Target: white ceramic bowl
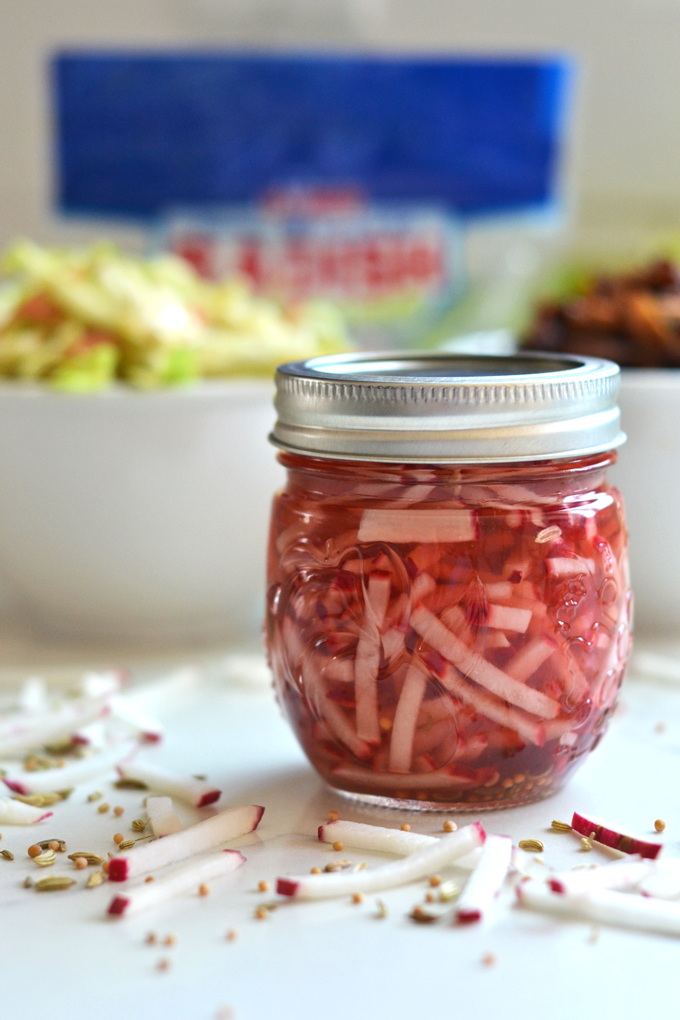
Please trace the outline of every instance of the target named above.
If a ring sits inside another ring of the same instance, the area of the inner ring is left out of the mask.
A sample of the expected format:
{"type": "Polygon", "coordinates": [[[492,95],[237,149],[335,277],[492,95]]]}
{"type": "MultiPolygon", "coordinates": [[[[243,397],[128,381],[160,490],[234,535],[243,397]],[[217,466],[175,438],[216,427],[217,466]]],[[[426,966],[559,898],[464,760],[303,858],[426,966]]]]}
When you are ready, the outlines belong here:
{"type": "Polygon", "coordinates": [[[619,401],[622,414],[622,426],[628,437],[627,443],[619,449],[619,463],[611,470],[611,479],[621,490],[625,500],[630,540],[631,576],[635,605],[635,625],[638,632],[677,632],[680,624],[680,370],[623,369],[619,401]]]}
{"type": "Polygon", "coordinates": [[[263,611],[266,541],[271,498],[284,475],[266,438],[274,422],[273,384],[236,381],[203,384],[193,389],[140,393],[121,388],[99,395],[65,396],[35,387],[0,386],[0,582],[29,617],[51,632],[108,639],[205,640],[247,641],[258,635],[263,611]]]}

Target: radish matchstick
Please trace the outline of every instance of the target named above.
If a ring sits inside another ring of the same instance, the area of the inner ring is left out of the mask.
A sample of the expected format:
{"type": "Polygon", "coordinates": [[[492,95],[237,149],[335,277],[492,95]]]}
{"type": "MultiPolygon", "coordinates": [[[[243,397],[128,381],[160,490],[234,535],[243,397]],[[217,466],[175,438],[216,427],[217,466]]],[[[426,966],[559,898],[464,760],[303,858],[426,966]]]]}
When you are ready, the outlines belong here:
{"type": "Polygon", "coordinates": [[[160,838],[182,830],[182,825],[175,812],[171,797],[148,797],[146,801],[146,807],[153,832],[156,837],[160,838]]]}
{"type": "Polygon", "coordinates": [[[117,696],[111,699],[111,713],[114,720],[121,723],[125,728],[141,741],[151,743],[159,742],[163,738],[164,732],[163,726],[125,696],[117,696]]]}
{"type": "Polygon", "coordinates": [[[102,752],[73,762],[63,767],[32,772],[10,772],[2,778],[5,784],[15,792],[24,795],[38,793],[52,792],[56,789],[63,790],[74,787],[110,772],[123,761],[133,755],[139,745],[133,741],[127,741],[102,752]]]}
{"type": "Polygon", "coordinates": [[[418,715],[427,684],[427,676],[417,665],[411,664],[407,670],[395,713],[391,735],[389,765],[390,771],[396,773],[408,773],[411,767],[414,738],[418,715]]]}
{"type": "Polygon", "coordinates": [[[109,865],[109,879],[113,881],[123,881],[167,865],[176,863],[203,851],[213,849],[223,843],[235,839],[256,829],[264,812],[264,808],[252,805],[230,809],[178,832],[135,849],[134,853],[121,855],[111,859],[109,865]]]}
{"type": "Polygon", "coordinates": [[[358,542],[437,543],[468,542],[477,539],[478,532],[473,511],[461,509],[449,510],[417,510],[413,511],[380,509],[363,510],[358,536],[358,542]]]}
{"type": "Polygon", "coordinates": [[[498,697],[535,715],[549,719],[555,718],[561,711],[560,704],[542,693],[519,682],[497,668],[467,646],[432,613],[420,604],[412,614],[410,620],[412,626],[437,652],[459,669],[462,674],[484,687],[498,697]]]}
{"type": "Polygon", "coordinates": [[[603,889],[616,890],[626,890],[634,888],[644,879],[655,871],[655,864],[638,856],[624,858],[603,866],[575,871],[553,873],[546,881],[553,892],[564,895],[571,894],[577,895],[603,889]]]}
{"type": "Polygon", "coordinates": [[[157,766],[137,761],[119,766],[118,770],[122,778],[136,780],[143,783],[150,789],[160,794],[178,798],[187,802],[196,807],[202,807],[213,803],[218,800],[222,791],[201,780],[181,778],[168,771],[157,766]]]}
{"type": "Polygon", "coordinates": [[[337,841],[353,848],[372,851],[392,853],[398,855],[408,855],[427,846],[436,844],[439,838],[381,826],[342,820],[337,820],[318,827],[318,840],[331,844],[337,841]]]}
{"type": "Polygon", "coordinates": [[[153,883],[144,882],[114,897],[108,908],[108,914],[114,916],[128,916],[157,905],[184,892],[198,889],[201,883],[218,877],[234,870],[247,860],[238,850],[223,850],[199,856],[187,863],[168,870],[168,873],[157,877],[153,883]]]}
{"type": "Polygon", "coordinates": [[[652,842],[634,834],[620,827],[616,827],[594,816],[587,817],[574,812],[571,824],[573,829],[581,835],[589,837],[591,833],[595,833],[595,840],[604,845],[628,854],[639,854],[642,858],[656,859],[664,844],[652,842]]]}
{"type": "Polygon", "coordinates": [[[512,850],[512,840],[508,836],[489,835],[482,848],[478,862],[471,875],[457,904],[455,915],[457,921],[462,924],[474,923],[481,920],[499,894],[511,864],[512,850]]]}
{"type": "Polygon", "coordinates": [[[638,891],[647,896],[660,899],[673,900],[680,898],[680,860],[662,858],[654,863],[654,871],[639,884],[638,891]]]}
{"type": "Polygon", "coordinates": [[[50,811],[45,812],[40,809],[8,797],[0,798],[0,824],[9,825],[27,825],[35,823],[49,817],[54,813],[50,811]]]}
{"type": "Polygon", "coordinates": [[[533,639],[515,654],[505,668],[508,675],[521,682],[526,682],[547,659],[556,651],[557,645],[551,638],[543,635],[533,639]]]}
{"type": "Polygon", "coordinates": [[[377,684],[377,677],[379,669],[381,646],[379,634],[388,605],[391,586],[391,575],[381,571],[373,571],[369,576],[365,602],[366,629],[362,632],[357,645],[354,676],[355,682],[356,722],[357,737],[368,744],[379,745],[381,741],[377,684]]]}
{"type": "Polygon", "coordinates": [[[318,899],[349,895],[361,892],[373,892],[408,884],[451,864],[483,844],[485,839],[485,831],[478,822],[450,834],[443,835],[436,844],[427,846],[402,859],[376,868],[355,873],[337,873],[279,878],[277,882],[277,893],[301,900],[318,899]]]}
{"type": "Polygon", "coordinates": [[[545,739],[545,731],[540,722],[520,710],[508,706],[490,694],[466,680],[452,665],[448,665],[439,678],[448,691],[463,702],[491,720],[518,733],[520,737],[538,746],[543,746],[545,739]]]}
{"type": "Polygon", "coordinates": [[[467,766],[448,766],[442,769],[419,773],[388,773],[378,772],[351,764],[340,764],[333,769],[332,775],[346,782],[364,783],[385,791],[412,790],[473,786],[489,778],[496,771],[490,768],[480,775],[467,766]]]}
{"type": "Polygon", "coordinates": [[[680,905],[670,902],[660,901],[647,897],[607,890],[594,892],[586,895],[559,895],[550,891],[545,884],[535,881],[521,882],[517,887],[517,894],[520,905],[538,911],[618,926],[628,927],[663,934],[680,935],[680,905]]]}

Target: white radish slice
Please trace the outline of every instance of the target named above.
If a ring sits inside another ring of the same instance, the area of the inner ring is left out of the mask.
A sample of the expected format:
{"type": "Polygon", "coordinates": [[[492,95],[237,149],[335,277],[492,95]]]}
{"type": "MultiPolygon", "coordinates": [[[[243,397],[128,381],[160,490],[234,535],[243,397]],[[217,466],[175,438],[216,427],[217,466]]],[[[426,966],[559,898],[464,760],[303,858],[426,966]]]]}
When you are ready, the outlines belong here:
{"type": "Polygon", "coordinates": [[[40,821],[53,815],[52,811],[45,812],[41,809],[7,797],[0,798],[0,824],[9,825],[29,825],[40,821]]]}
{"type": "Polygon", "coordinates": [[[446,768],[419,773],[410,773],[406,774],[379,772],[351,764],[342,764],[335,767],[332,772],[333,776],[347,782],[369,784],[377,790],[393,791],[398,790],[422,790],[428,788],[442,788],[465,787],[477,785],[478,781],[467,768],[460,772],[456,772],[456,766],[447,766],[446,768]]]}
{"type": "Polygon", "coordinates": [[[324,696],[319,701],[319,709],[328,727],[336,738],[353,752],[360,759],[368,758],[373,752],[371,745],[359,738],[341,707],[337,704],[324,696]]]}
{"type": "Polygon", "coordinates": [[[502,631],[491,631],[484,636],[484,646],[487,648],[510,648],[510,642],[502,631]]]}
{"type": "Polygon", "coordinates": [[[459,924],[467,924],[481,921],[499,894],[511,864],[512,850],[512,841],[509,836],[489,835],[482,848],[479,860],[470,877],[457,903],[455,917],[459,924]]]}
{"type": "Polygon", "coordinates": [[[489,604],[485,622],[488,627],[501,630],[506,630],[525,634],[532,617],[531,610],[507,606],[489,604]]]}
{"type": "Polygon", "coordinates": [[[410,622],[414,629],[437,651],[463,674],[489,690],[500,698],[533,714],[548,719],[554,718],[562,711],[559,703],[536,690],[520,683],[471,650],[460,640],[432,613],[420,604],[412,613],[410,622]]]}
{"type": "Polygon", "coordinates": [[[49,701],[48,697],[47,686],[43,678],[35,676],[26,679],[23,683],[20,689],[18,699],[19,708],[24,712],[32,714],[48,711],[49,706],[49,701]]]}
{"type": "Polygon", "coordinates": [[[544,883],[533,881],[521,882],[517,887],[517,894],[520,905],[534,910],[580,919],[643,930],[663,934],[680,935],[680,904],[666,902],[622,892],[604,890],[582,895],[559,895],[550,891],[544,883]]]}
{"type": "Polygon", "coordinates": [[[553,640],[544,634],[531,640],[519,650],[505,667],[505,671],[513,678],[520,682],[526,682],[555,651],[557,646],[553,640]]]}
{"type": "Polygon", "coordinates": [[[111,670],[97,672],[86,672],[81,679],[81,689],[84,697],[96,699],[104,697],[110,697],[116,694],[120,691],[124,674],[119,670],[111,670]]]}
{"type": "Polygon", "coordinates": [[[478,822],[462,828],[453,833],[443,835],[435,844],[427,846],[400,860],[373,869],[349,874],[342,872],[317,875],[308,875],[279,878],[277,882],[277,893],[300,899],[320,899],[354,894],[360,892],[372,892],[403,885],[415,881],[452,863],[482,845],[486,837],[483,827],[478,822]]]}
{"type": "Polygon", "coordinates": [[[318,827],[318,840],[328,843],[341,841],[344,845],[363,850],[391,853],[398,855],[407,855],[438,842],[437,837],[429,836],[387,827],[341,820],[337,820],[318,827]]]}
{"type": "Polygon", "coordinates": [[[545,729],[540,721],[532,718],[520,710],[508,706],[489,693],[466,680],[452,665],[448,664],[439,679],[449,692],[487,718],[518,733],[523,739],[538,746],[545,744],[545,729]]]}
{"type": "Polygon", "coordinates": [[[136,780],[143,783],[152,791],[188,802],[195,807],[202,807],[216,802],[221,795],[221,790],[201,780],[193,779],[185,779],[155,765],[135,761],[120,765],[118,769],[120,776],[126,779],[136,780]]]}
{"type": "Polygon", "coordinates": [[[335,657],[327,660],[323,666],[323,674],[325,679],[336,682],[353,683],[354,679],[354,663],[352,659],[335,657]]]}
{"type": "Polygon", "coordinates": [[[473,511],[461,509],[453,510],[415,510],[369,509],[363,511],[358,536],[358,542],[374,542],[378,541],[409,544],[414,543],[444,543],[467,542],[476,540],[478,532],[473,511]]]}
{"type": "Polygon", "coordinates": [[[163,725],[153,718],[131,701],[124,696],[116,696],[111,699],[111,712],[112,718],[123,725],[130,733],[143,742],[155,743],[163,739],[164,731],[163,725]]]}
{"type": "Polygon", "coordinates": [[[503,600],[512,598],[514,593],[514,586],[508,581],[499,581],[495,582],[485,582],[483,585],[488,600],[497,599],[503,600]]]}
{"type": "Polygon", "coordinates": [[[120,895],[115,896],[109,905],[107,913],[112,916],[128,916],[157,905],[185,892],[193,890],[197,891],[200,884],[233,871],[245,862],[246,858],[237,850],[223,850],[199,856],[190,862],[168,870],[168,874],[163,874],[150,883],[145,882],[129,889],[120,895]]]}
{"type": "Polygon", "coordinates": [[[405,649],[405,636],[403,631],[395,627],[385,632],[382,637],[382,642],[383,652],[386,658],[390,660],[405,649]]]}
{"type": "Polygon", "coordinates": [[[557,872],[549,876],[547,883],[552,891],[561,895],[572,894],[577,895],[600,889],[623,890],[633,889],[644,879],[655,871],[654,863],[636,856],[622,859],[606,865],[574,871],[557,872]]]}
{"type": "Polygon", "coordinates": [[[594,816],[584,816],[574,811],[571,823],[573,829],[578,833],[584,836],[589,836],[595,832],[595,840],[604,845],[628,854],[639,854],[642,858],[655,859],[661,851],[663,844],[650,841],[594,816]]]}
{"type": "Polygon", "coordinates": [[[248,805],[230,809],[173,834],[136,848],[133,852],[111,858],[109,865],[109,881],[123,881],[162,867],[179,862],[200,852],[213,849],[221,844],[256,830],[265,808],[254,805],[248,805]]]}
{"type": "Polygon", "coordinates": [[[480,733],[472,736],[466,739],[459,739],[459,744],[454,756],[454,761],[462,763],[476,760],[488,746],[488,735],[484,733],[480,733]]]}
{"type": "Polygon", "coordinates": [[[0,722],[0,758],[10,758],[24,751],[50,744],[71,736],[73,732],[97,719],[108,711],[109,696],[104,694],[101,698],[85,699],[70,699],[57,708],[40,714],[28,715],[18,713],[7,716],[0,722]]]}
{"type": "Polygon", "coordinates": [[[653,872],[639,884],[638,891],[644,895],[656,898],[670,900],[680,899],[680,860],[663,858],[655,862],[653,872]]]}
{"type": "Polygon", "coordinates": [[[425,572],[421,572],[415,579],[411,586],[411,597],[414,602],[419,601],[435,590],[437,585],[432,576],[425,572]]]}
{"type": "Polygon", "coordinates": [[[362,632],[357,647],[355,661],[355,692],[357,737],[361,740],[377,746],[381,743],[377,681],[380,662],[381,644],[379,634],[388,605],[391,586],[391,575],[374,570],[369,577],[365,601],[366,630],[362,632]]]}
{"type": "Polygon", "coordinates": [[[548,575],[552,577],[559,578],[570,577],[578,575],[595,575],[595,564],[593,560],[579,557],[572,558],[549,558],[545,560],[546,568],[548,575]]]}
{"type": "Polygon", "coordinates": [[[64,767],[31,772],[10,772],[3,777],[5,784],[15,792],[24,795],[51,792],[76,787],[93,779],[106,775],[135,753],[139,746],[135,741],[126,741],[111,748],[85,758],[75,760],[64,767]]]}
{"type": "Polygon", "coordinates": [[[389,770],[395,773],[406,773],[410,771],[413,753],[413,745],[418,715],[427,684],[428,677],[418,666],[411,664],[407,670],[394,717],[390,743],[389,770]]]}
{"type": "Polygon", "coordinates": [[[183,827],[174,809],[171,797],[147,797],[146,802],[146,808],[154,835],[159,838],[181,831],[183,827]]]}

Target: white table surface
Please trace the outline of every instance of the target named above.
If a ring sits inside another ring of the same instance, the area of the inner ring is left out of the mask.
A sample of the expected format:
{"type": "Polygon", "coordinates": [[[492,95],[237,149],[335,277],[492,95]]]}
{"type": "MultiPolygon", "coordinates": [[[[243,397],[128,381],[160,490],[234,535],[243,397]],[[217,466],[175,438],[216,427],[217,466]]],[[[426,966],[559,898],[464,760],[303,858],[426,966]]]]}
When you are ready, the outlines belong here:
{"type": "MultiPolygon", "coordinates": [[[[114,831],[130,832],[130,821],[142,813],[140,792],[114,790],[110,781],[89,784],[55,807],[53,818],[32,828],[3,826],[0,847],[15,852],[13,863],[0,859],[0,1007],[3,1018],[48,1017],[52,1020],[212,1020],[233,1015],[234,1020],[396,1018],[503,1016],[507,1020],[538,1018],[676,1016],[677,963],[680,943],[674,939],[603,927],[593,942],[592,925],[555,919],[501,903],[492,922],[459,930],[447,924],[417,926],[405,916],[424,895],[425,882],[381,894],[390,916],[378,920],[373,895],[357,906],[345,900],[281,905],[267,920],[255,920],[255,907],[278,897],[257,892],[257,881],[322,866],[334,853],[316,839],[316,829],[332,808],[347,818],[396,825],[408,820],[414,831],[439,832],[444,816],[358,808],[325,788],[305,759],[264,684],[226,685],[217,672],[200,693],[166,710],[167,740],[144,755],[179,772],[208,774],[224,791],[221,805],[255,802],[267,808],[257,834],[242,841],[247,863],[234,874],[213,882],[209,898],[190,894],[140,916],[116,921],[104,917],[114,886],[82,889],[88,872],[75,872],[62,857],[52,869],[41,871],[26,857],[26,847],[38,838],[63,837],[71,850],[109,851],[114,831]],[[41,895],[22,886],[25,875],[74,874],[80,886],[65,892],[41,895]],[[101,814],[85,795],[100,787],[109,803],[125,806],[123,819],[101,814]],[[175,934],[178,944],[169,949],[144,943],[148,931],[175,934]],[[161,957],[172,961],[166,972],[156,969],[161,957]],[[224,938],[230,927],[240,934],[234,943],[224,938]],[[481,961],[489,952],[497,958],[492,967],[481,961]]],[[[633,677],[626,682],[620,710],[603,742],[561,794],[529,807],[481,815],[487,830],[545,841],[545,865],[537,871],[605,860],[600,851],[584,854],[573,836],[548,831],[552,817],[570,820],[573,809],[604,816],[643,833],[653,832],[654,818],[665,819],[667,852],[680,857],[680,685],[633,677]]],[[[347,848],[343,856],[371,863],[377,856],[347,848]]],[[[185,822],[200,815],[187,808],[185,822]]]]}

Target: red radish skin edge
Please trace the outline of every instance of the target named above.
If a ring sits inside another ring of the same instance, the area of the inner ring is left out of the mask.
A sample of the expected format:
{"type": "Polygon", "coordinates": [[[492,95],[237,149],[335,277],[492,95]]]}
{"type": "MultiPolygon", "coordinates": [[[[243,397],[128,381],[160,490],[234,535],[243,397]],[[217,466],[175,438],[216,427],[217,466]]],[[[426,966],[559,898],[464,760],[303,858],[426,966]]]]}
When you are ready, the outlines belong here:
{"type": "Polygon", "coordinates": [[[469,909],[458,912],[456,919],[459,925],[463,925],[475,923],[481,921],[482,915],[480,911],[478,910],[469,909]]]}
{"type": "Polygon", "coordinates": [[[298,883],[284,878],[279,878],[277,881],[277,893],[281,895],[292,896],[296,894],[298,887],[298,883]]]}
{"type": "Polygon", "coordinates": [[[109,864],[109,880],[114,881],[123,881],[127,880],[128,864],[127,860],[119,858],[112,858],[109,864]]]}
{"type": "Polygon", "coordinates": [[[123,915],[130,901],[127,897],[118,896],[114,898],[109,906],[107,911],[109,915],[118,916],[123,915]]]}
{"type": "Polygon", "coordinates": [[[637,854],[644,858],[655,860],[662,849],[663,844],[650,842],[618,831],[596,822],[590,820],[574,811],[571,825],[576,832],[587,837],[594,832],[596,841],[624,853],[637,854]]]}
{"type": "Polygon", "coordinates": [[[28,790],[20,782],[4,778],[3,780],[6,786],[15,793],[22,795],[28,795],[28,790]]]}
{"type": "Polygon", "coordinates": [[[215,802],[220,798],[221,794],[221,790],[213,790],[203,795],[196,807],[201,807],[209,805],[215,802]]]}
{"type": "Polygon", "coordinates": [[[553,878],[549,880],[548,885],[552,891],[558,894],[565,895],[567,891],[566,888],[561,880],[553,878]]]}

